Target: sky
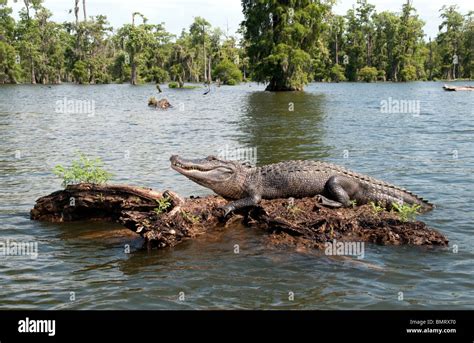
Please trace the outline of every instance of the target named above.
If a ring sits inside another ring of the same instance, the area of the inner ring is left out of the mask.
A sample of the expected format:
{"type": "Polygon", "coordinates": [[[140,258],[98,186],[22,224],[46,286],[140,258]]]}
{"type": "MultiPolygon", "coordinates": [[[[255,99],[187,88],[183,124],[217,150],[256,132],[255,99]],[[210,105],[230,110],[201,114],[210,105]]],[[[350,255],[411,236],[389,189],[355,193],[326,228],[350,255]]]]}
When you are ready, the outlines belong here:
{"type": "MultiPolygon", "coordinates": [[[[193,17],[200,16],[206,18],[213,26],[217,26],[230,34],[234,34],[243,18],[240,0],[136,0],[128,1],[106,0],[86,0],[87,15],[105,14],[112,26],[116,28],[126,23],[130,23],[132,13],[137,11],[145,15],[151,23],[157,23],[164,22],[167,30],[172,33],[179,34],[183,28],[188,28],[193,21],[193,17]]],[[[426,24],[424,29],[427,37],[435,37],[440,23],[439,10],[443,5],[458,5],[461,13],[465,14],[470,10],[474,10],[474,0],[413,0],[413,4],[426,24]]],[[[74,14],[69,12],[74,6],[74,0],[45,0],[44,4],[53,14],[53,20],[60,22],[73,20],[74,14]]],[[[400,11],[405,0],[368,0],[375,5],[378,12],[385,10],[400,11]]],[[[333,10],[338,14],[343,14],[355,4],[357,0],[339,0],[333,10]]],[[[23,0],[15,4],[12,0],[8,0],[9,6],[13,7],[14,11],[18,11],[22,6],[23,0]]]]}

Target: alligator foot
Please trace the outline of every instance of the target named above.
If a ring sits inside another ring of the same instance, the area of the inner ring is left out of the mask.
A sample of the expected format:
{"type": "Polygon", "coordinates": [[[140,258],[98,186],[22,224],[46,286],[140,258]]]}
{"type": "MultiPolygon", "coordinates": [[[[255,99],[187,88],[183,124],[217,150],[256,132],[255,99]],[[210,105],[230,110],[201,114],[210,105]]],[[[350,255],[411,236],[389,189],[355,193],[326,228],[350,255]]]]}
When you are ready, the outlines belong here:
{"type": "Polygon", "coordinates": [[[218,212],[221,216],[224,219],[228,217],[231,213],[232,212],[233,212],[235,208],[234,207],[230,205],[226,205],[218,208],[218,212]]]}
{"type": "Polygon", "coordinates": [[[339,202],[331,200],[322,195],[316,195],[314,198],[316,201],[324,206],[330,207],[333,208],[339,208],[343,207],[343,204],[339,202]]]}

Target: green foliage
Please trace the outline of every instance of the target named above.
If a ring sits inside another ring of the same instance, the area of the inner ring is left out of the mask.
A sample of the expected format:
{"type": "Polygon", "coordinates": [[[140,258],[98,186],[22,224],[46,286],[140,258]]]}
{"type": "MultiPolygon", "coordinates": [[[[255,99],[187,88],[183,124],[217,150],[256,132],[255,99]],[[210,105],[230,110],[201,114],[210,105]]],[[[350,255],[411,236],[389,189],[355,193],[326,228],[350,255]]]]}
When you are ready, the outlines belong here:
{"type": "Polygon", "coordinates": [[[180,87],[179,86],[177,82],[170,82],[168,85],[168,87],[172,89],[180,87]]]}
{"type": "Polygon", "coordinates": [[[410,205],[404,204],[400,204],[395,202],[393,203],[392,204],[392,208],[397,212],[399,217],[402,222],[413,221],[417,218],[416,217],[419,213],[421,206],[416,204],[410,205]]]}
{"type": "Polygon", "coordinates": [[[242,73],[234,63],[227,59],[225,59],[216,66],[214,70],[214,76],[218,78],[225,84],[230,85],[234,85],[240,83],[242,80],[242,73]]]}
{"type": "Polygon", "coordinates": [[[164,197],[157,200],[156,201],[158,205],[154,210],[154,212],[158,215],[160,215],[166,212],[172,205],[171,199],[168,197],[164,197]]]}
{"type": "Polygon", "coordinates": [[[248,45],[247,50],[254,80],[261,82],[269,82],[267,90],[301,90],[312,78],[313,56],[320,56],[318,47],[324,30],[324,18],[330,14],[331,2],[316,2],[308,0],[287,2],[283,1],[265,1],[243,0],[242,5],[245,19],[243,24],[244,37],[248,45]]]}
{"type": "Polygon", "coordinates": [[[75,63],[73,68],[72,73],[76,82],[80,84],[87,83],[89,78],[87,65],[84,61],[80,61],[80,60],[75,63]]]}
{"type": "Polygon", "coordinates": [[[374,202],[370,202],[369,205],[370,203],[371,208],[374,213],[375,214],[379,214],[386,210],[385,206],[378,204],[374,202]]]}
{"type": "Polygon", "coordinates": [[[417,79],[417,74],[416,67],[409,65],[407,65],[402,69],[400,74],[401,76],[401,80],[404,81],[413,81],[417,79]]]}
{"type": "Polygon", "coordinates": [[[303,210],[296,205],[295,205],[293,201],[291,201],[286,207],[289,213],[292,217],[296,217],[299,213],[305,212],[303,210]]]}
{"type": "Polygon", "coordinates": [[[163,24],[151,24],[138,12],[133,14],[133,21],[112,30],[104,14],[85,19],[77,18],[65,23],[56,23],[42,0],[18,1],[23,7],[15,18],[7,0],[0,0],[0,83],[32,82],[46,84],[64,82],[91,83],[128,82],[135,84],[142,82],[176,82],[181,89],[186,82],[199,83],[220,80],[229,86],[250,79],[268,84],[268,90],[301,90],[308,82],[330,80],[399,81],[474,78],[474,11],[462,14],[457,6],[443,6],[440,11],[441,23],[437,37],[425,42],[422,22],[411,2],[405,2],[397,12],[387,11],[377,12],[371,3],[359,0],[345,15],[337,15],[331,10],[335,0],[289,0],[242,0],[244,19],[240,32],[243,38],[239,40],[210,25],[204,18],[196,17],[193,23],[177,37],[166,31],[163,24]],[[372,71],[364,67],[377,69],[375,80],[372,71]],[[453,64],[455,55],[459,61],[453,64]]]}
{"type": "Polygon", "coordinates": [[[345,81],[346,79],[345,75],[344,74],[345,69],[342,65],[336,64],[331,68],[330,75],[331,80],[335,82],[345,81]]]}
{"type": "Polygon", "coordinates": [[[358,74],[358,78],[363,81],[368,82],[372,82],[377,80],[378,72],[376,68],[366,66],[359,70],[358,74]]]}
{"type": "Polygon", "coordinates": [[[167,71],[157,66],[153,66],[150,70],[150,72],[146,80],[150,82],[163,83],[169,80],[171,78],[170,77],[167,71]]]}
{"type": "Polygon", "coordinates": [[[70,167],[64,167],[60,165],[55,166],[53,170],[54,174],[62,178],[64,187],[65,186],[70,184],[87,183],[99,184],[106,183],[113,175],[102,168],[103,164],[100,158],[90,159],[82,153],[78,153],[78,159],[73,161],[70,167]]]}
{"type": "Polygon", "coordinates": [[[194,215],[189,212],[185,211],[180,211],[181,215],[184,220],[192,224],[196,224],[200,222],[200,220],[199,216],[194,215]]]}
{"type": "Polygon", "coordinates": [[[109,68],[111,76],[113,80],[120,83],[125,82],[130,82],[130,75],[131,71],[129,63],[127,63],[127,56],[125,52],[119,52],[115,57],[112,64],[109,68]]]}
{"type": "Polygon", "coordinates": [[[378,70],[377,76],[377,80],[380,81],[386,81],[386,72],[383,70],[378,70]]]}
{"type": "Polygon", "coordinates": [[[16,83],[19,76],[20,69],[17,63],[16,64],[17,53],[14,48],[14,47],[4,42],[0,41],[0,84],[7,83],[16,83]]]}

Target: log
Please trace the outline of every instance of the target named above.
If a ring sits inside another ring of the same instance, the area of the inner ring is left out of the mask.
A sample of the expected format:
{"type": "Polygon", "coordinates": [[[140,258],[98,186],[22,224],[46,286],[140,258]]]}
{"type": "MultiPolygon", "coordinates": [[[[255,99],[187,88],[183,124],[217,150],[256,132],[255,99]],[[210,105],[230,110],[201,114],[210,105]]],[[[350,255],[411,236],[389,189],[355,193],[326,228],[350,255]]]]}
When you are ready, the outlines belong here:
{"type": "Polygon", "coordinates": [[[444,85],[443,88],[446,91],[474,91],[474,86],[452,86],[444,85]]]}
{"type": "Polygon", "coordinates": [[[104,220],[116,222],[141,235],[149,248],[162,248],[174,246],[186,240],[205,234],[212,234],[213,228],[229,226],[238,221],[252,228],[265,231],[271,243],[276,245],[303,246],[322,250],[326,243],[334,240],[341,241],[360,241],[386,245],[447,246],[449,240],[441,233],[428,227],[421,221],[407,222],[401,221],[396,213],[385,211],[377,214],[369,204],[352,208],[333,209],[322,206],[315,198],[264,200],[256,207],[241,210],[224,219],[220,207],[228,202],[220,196],[192,197],[184,199],[172,191],[158,192],[151,189],[124,185],[105,185],[80,184],[68,186],[64,189],[38,199],[30,214],[32,219],[53,222],[65,222],[79,220],[104,220]],[[170,204],[167,208],[159,204],[170,204]]]}

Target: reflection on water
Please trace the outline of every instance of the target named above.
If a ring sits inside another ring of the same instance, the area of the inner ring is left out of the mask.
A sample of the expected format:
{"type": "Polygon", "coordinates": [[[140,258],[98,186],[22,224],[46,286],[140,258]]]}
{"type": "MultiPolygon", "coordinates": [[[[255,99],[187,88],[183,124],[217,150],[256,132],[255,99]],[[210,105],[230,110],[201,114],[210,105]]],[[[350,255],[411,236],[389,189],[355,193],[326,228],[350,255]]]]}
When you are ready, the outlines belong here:
{"type": "Polygon", "coordinates": [[[292,159],[315,159],[327,157],[329,148],[324,145],[324,107],[325,95],[303,92],[271,93],[259,91],[247,94],[243,115],[240,121],[240,128],[242,135],[238,138],[241,144],[257,148],[259,164],[265,164],[292,159]]]}
{"type": "Polygon", "coordinates": [[[175,106],[166,112],[147,108],[147,99],[156,93],[155,86],[104,85],[90,86],[62,85],[49,88],[40,86],[0,86],[0,238],[38,242],[39,258],[0,257],[0,308],[73,309],[208,309],[227,308],[250,309],[356,309],[473,308],[472,275],[474,264],[472,211],[474,200],[471,194],[474,173],[473,118],[473,94],[441,91],[441,83],[418,83],[401,84],[312,84],[302,93],[268,93],[255,84],[215,88],[205,97],[202,89],[184,90],[164,90],[163,95],[175,106]],[[321,159],[335,162],[409,188],[437,204],[437,209],[422,219],[443,232],[460,248],[456,255],[450,249],[428,249],[366,245],[363,263],[341,258],[329,258],[320,253],[269,247],[263,234],[242,226],[217,229],[210,234],[162,251],[142,251],[143,239],[114,224],[91,222],[52,224],[29,221],[28,213],[37,198],[60,188],[60,181],[50,172],[55,163],[67,164],[78,150],[92,156],[100,156],[114,176],[113,182],[148,186],[159,190],[172,189],[184,195],[202,195],[210,192],[170,169],[169,156],[175,153],[194,158],[214,154],[225,146],[257,148],[259,164],[291,159],[321,159]],[[421,111],[419,117],[380,113],[380,101],[390,96],[394,99],[420,99],[421,111]],[[64,98],[80,100],[94,100],[96,107],[94,116],[59,114],[54,111],[56,101],[64,98]],[[404,301],[397,300],[399,291],[404,291],[404,301]],[[180,292],[185,292],[185,302],[177,299],[180,292]],[[70,292],[76,292],[76,301],[70,301],[70,292]],[[296,294],[293,302],[288,299],[289,292],[296,294]]]}

